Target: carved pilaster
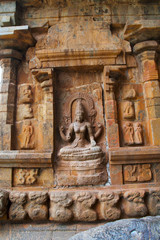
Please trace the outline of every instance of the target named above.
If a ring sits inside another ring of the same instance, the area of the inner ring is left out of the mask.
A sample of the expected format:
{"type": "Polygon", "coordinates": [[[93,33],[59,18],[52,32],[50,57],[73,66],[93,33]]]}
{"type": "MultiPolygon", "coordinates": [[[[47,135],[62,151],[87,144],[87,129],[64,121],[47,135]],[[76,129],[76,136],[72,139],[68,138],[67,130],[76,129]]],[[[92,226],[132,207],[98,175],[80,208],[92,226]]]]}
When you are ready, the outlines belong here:
{"type": "Polygon", "coordinates": [[[54,74],[52,69],[35,69],[37,70],[32,70],[32,72],[36,80],[39,82],[41,87],[43,91],[43,101],[42,108],[39,113],[43,122],[42,126],[43,130],[43,134],[44,150],[53,150],[53,146],[54,138],[53,140],[54,132],[54,106],[53,97],[54,99],[53,92],[53,82],[54,74]]]}
{"type": "Polygon", "coordinates": [[[0,90],[0,112],[1,132],[1,139],[0,150],[11,150],[12,148],[12,136],[11,131],[12,133],[12,127],[14,123],[15,111],[15,106],[16,88],[17,68],[19,63],[21,59],[21,54],[18,52],[14,50],[8,49],[4,49],[6,50],[0,50],[0,66],[2,71],[1,75],[0,90]]]}
{"type": "Polygon", "coordinates": [[[133,49],[133,50],[136,55],[139,67],[140,76],[142,83],[143,81],[144,96],[148,121],[148,129],[150,136],[150,144],[153,145],[159,145],[160,131],[159,133],[160,119],[160,93],[158,75],[158,71],[157,66],[155,61],[156,51],[158,45],[156,41],[147,41],[136,44],[133,49]]]}

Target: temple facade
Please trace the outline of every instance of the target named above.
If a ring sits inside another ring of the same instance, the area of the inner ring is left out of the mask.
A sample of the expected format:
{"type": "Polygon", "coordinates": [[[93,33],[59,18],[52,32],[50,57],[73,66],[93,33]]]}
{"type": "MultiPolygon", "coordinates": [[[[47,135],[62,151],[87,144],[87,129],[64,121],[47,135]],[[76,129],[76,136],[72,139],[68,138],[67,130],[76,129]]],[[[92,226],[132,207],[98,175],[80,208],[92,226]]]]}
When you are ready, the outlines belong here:
{"type": "Polygon", "coordinates": [[[38,223],[50,227],[54,225],[63,227],[67,225],[70,229],[77,224],[81,224],[82,228],[88,223],[87,227],[120,219],[148,216],[155,216],[160,214],[160,65],[160,1],[138,0],[17,0],[0,0],[0,203],[0,220],[2,224],[7,224],[11,227],[15,223],[20,225],[25,224],[35,225],[38,223]]]}

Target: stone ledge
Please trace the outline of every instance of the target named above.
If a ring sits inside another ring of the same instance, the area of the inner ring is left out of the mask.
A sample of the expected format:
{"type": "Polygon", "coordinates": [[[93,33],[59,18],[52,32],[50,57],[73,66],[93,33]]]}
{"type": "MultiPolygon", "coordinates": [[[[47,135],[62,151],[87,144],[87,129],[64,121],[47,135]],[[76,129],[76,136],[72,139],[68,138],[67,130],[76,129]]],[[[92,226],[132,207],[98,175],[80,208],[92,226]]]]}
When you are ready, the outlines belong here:
{"type": "Polygon", "coordinates": [[[110,164],[128,164],[145,163],[155,163],[160,161],[160,151],[159,147],[122,147],[120,148],[111,148],[109,151],[109,158],[110,164]]]}
{"type": "Polygon", "coordinates": [[[145,189],[137,189],[119,190],[118,185],[116,190],[101,188],[95,190],[89,189],[72,189],[71,191],[66,189],[50,189],[49,191],[46,189],[33,190],[33,188],[27,189],[14,188],[14,190],[8,190],[0,189],[0,199],[1,203],[0,210],[0,221],[22,222],[35,221],[48,221],[68,223],[73,222],[80,222],[111,221],[116,220],[121,218],[142,217],[149,215],[154,216],[160,214],[159,206],[160,200],[160,188],[145,189]]]}
{"type": "Polygon", "coordinates": [[[21,167],[25,168],[38,167],[44,168],[48,167],[52,167],[52,152],[48,152],[44,153],[31,151],[29,152],[22,152],[15,150],[11,151],[1,151],[0,154],[0,167],[17,167],[15,168],[21,167]]]}

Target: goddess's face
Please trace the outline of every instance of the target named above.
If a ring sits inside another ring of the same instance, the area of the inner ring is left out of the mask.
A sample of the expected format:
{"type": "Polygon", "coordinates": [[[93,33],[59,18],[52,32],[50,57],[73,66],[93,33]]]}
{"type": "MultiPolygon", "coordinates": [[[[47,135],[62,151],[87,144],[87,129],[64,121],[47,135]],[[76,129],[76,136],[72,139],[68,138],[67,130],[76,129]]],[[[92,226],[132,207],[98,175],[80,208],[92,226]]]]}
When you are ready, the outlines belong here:
{"type": "Polygon", "coordinates": [[[83,122],[84,118],[83,113],[81,112],[77,112],[76,115],[76,121],[81,122],[83,122]]]}

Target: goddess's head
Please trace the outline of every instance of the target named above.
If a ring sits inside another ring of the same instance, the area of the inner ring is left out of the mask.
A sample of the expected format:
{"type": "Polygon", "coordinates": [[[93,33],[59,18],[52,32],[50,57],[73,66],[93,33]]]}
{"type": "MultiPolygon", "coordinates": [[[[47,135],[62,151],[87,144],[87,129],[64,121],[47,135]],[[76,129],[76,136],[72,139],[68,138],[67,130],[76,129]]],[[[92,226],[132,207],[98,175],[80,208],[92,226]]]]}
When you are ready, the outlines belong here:
{"type": "Polygon", "coordinates": [[[84,111],[83,106],[81,102],[81,100],[78,100],[75,113],[76,117],[75,119],[77,120],[75,121],[82,122],[84,121],[84,111]]]}

